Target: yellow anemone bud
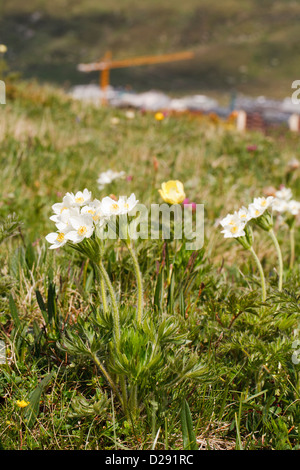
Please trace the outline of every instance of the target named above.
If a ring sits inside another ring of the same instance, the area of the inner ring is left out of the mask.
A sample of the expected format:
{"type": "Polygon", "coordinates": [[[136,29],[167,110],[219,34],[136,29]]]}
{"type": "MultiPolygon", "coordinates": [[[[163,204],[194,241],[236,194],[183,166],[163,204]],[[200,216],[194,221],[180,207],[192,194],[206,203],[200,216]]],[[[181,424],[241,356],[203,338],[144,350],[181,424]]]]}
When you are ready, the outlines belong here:
{"type": "Polygon", "coordinates": [[[159,112],[155,113],[155,119],[158,121],[162,121],[164,118],[164,114],[162,112],[159,112]]]}
{"type": "Polygon", "coordinates": [[[180,181],[176,180],[172,180],[167,182],[162,183],[161,188],[163,188],[158,190],[161,196],[164,201],[170,204],[179,204],[183,202],[186,197],[184,190],[183,184],[180,181]]]}
{"type": "Polygon", "coordinates": [[[27,402],[24,400],[17,400],[16,403],[18,407],[23,408],[27,407],[29,404],[29,402],[27,402]]]}
{"type": "Polygon", "coordinates": [[[4,54],[5,53],[7,52],[7,46],[3,44],[0,44],[0,53],[4,54]]]}

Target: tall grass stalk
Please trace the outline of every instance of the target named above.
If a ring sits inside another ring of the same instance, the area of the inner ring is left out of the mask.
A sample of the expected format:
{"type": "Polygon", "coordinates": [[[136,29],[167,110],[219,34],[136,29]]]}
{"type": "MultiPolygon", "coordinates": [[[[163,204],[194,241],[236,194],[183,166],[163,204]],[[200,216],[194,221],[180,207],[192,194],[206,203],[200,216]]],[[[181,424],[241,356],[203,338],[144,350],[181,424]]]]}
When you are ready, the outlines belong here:
{"type": "Polygon", "coordinates": [[[266,298],[266,285],[265,278],[262,266],[260,261],[252,246],[251,247],[249,250],[252,254],[253,256],[259,271],[260,275],[262,291],[262,301],[265,302],[266,298]]]}

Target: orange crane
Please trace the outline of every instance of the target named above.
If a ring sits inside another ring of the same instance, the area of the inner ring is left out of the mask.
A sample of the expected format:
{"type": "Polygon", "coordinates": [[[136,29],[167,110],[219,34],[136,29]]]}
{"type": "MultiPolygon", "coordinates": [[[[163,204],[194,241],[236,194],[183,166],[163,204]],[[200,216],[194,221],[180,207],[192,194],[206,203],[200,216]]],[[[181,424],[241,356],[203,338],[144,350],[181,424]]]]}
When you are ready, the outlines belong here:
{"type": "Polygon", "coordinates": [[[99,82],[102,92],[102,103],[103,105],[107,104],[106,90],[109,84],[110,70],[116,68],[120,68],[153,64],[170,62],[190,59],[194,57],[194,53],[189,51],[167,54],[151,56],[145,56],[113,61],[111,52],[107,51],[103,58],[100,62],[96,62],[87,64],[79,64],[77,68],[80,71],[85,72],[100,71],[99,82]]]}

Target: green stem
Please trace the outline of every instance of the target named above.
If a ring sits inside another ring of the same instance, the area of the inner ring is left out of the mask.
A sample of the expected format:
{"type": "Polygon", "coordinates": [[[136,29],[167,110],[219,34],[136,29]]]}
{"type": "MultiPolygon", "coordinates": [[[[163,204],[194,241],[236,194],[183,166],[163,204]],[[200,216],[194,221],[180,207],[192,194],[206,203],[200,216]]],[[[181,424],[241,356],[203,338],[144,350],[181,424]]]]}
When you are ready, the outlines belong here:
{"type": "Polygon", "coordinates": [[[111,378],[103,365],[95,354],[92,354],[92,357],[95,363],[96,364],[111,387],[112,389],[119,397],[120,399],[119,393],[115,384],[111,378]]]}
{"type": "Polygon", "coordinates": [[[278,287],[279,291],[282,291],[283,277],[283,262],[281,250],[276,236],[272,228],[269,232],[270,235],[274,243],[277,253],[279,265],[279,274],[278,287]]]}
{"type": "Polygon", "coordinates": [[[249,250],[252,254],[254,258],[258,268],[260,274],[262,290],[262,301],[265,302],[266,298],[266,287],[265,278],[263,270],[261,263],[252,246],[251,246],[249,250]]]}
{"type": "Polygon", "coordinates": [[[113,317],[114,323],[114,332],[116,344],[117,348],[119,348],[121,335],[120,334],[120,321],[119,312],[118,308],[115,294],[114,289],[111,282],[108,274],[106,270],[103,265],[102,261],[99,262],[99,267],[102,278],[103,278],[108,289],[111,300],[113,317]]]}
{"type": "Polygon", "coordinates": [[[127,242],[126,244],[131,255],[133,262],[135,272],[136,276],[137,284],[138,297],[137,302],[137,320],[138,324],[142,324],[143,310],[143,284],[142,277],[137,257],[133,247],[130,242],[127,242]]]}
{"type": "Polygon", "coordinates": [[[93,354],[92,357],[95,363],[96,364],[111,387],[111,388],[116,395],[122,404],[123,401],[117,388],[115,384],[108,373],[103,365],[95,354],[93,354]]]}
{"type": "Polygon", "coordinates": [[[100,286],[101,297],[103,306],[103,309],[105,313],[108,311],[107,297],[106,292],[106,287],[105,282],[101,273],[99,266],[96,263],[95,268],[95,270],[96,276],[100,286]]]}
{"type": "MultiPolygon", "coordinates": [[[[99,263],[99,268],[101,275],[102,279],[104,280],[109,292],[111,300],[113,317],[114,325],[114,329],[115,345],[117,350],[121,349],[120,348],[121,333],[120,332],[120,317],[115,294],[114,289],[107,272],[103,265],[102,260],[99,263]]],[[[122,399],[118,393],[118,398],[119,398],[123,406],[124,413],[127,415],[127,392],[125,378],[121,376],[120,378],[120,382],[122,393],[122,399]]],[[[116,389],[113,390],[116,392],[116,389]]]]}
{"type": "Polygon", "coordinates": [[[294,227],[290,228],[290,247],[291,251],[290,256],[290,266],[289,264],[290,269],[292,269],[294,265],[295,255],[295,240],[294,231],[294,227]]]}
{"type": "Polygon", "coordinates": [[[105,313],[109,310],[108,309],[106,293],[105,283],[103,278],[101,275],[100,280],[100,286],[102,301],[103,305],[103,309],[105,313]]]}

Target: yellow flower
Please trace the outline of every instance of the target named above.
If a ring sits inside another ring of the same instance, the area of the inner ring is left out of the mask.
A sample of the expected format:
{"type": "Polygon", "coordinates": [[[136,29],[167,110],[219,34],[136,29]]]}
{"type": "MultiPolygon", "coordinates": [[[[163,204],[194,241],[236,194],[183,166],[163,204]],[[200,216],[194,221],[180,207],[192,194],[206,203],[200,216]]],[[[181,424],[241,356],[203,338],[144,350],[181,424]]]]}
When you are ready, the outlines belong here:
{"type": "Polygon", "coordinates": [[[23,408],[27,407],[29,404],[29,402],[27,402],[24,400],[17,400],[16,403],[18,407],[23,408]]]}
{"type": "Polygon", "coordinates": [[[170,204],[179,204],[183,202],[183,201],[186,197],[184,190],[183,184],[180,181],[176,180],[170,180],[172,181],[165,182],[160,186],[163,188],[158,190],[161,196],[164,201],[170,204]]]}
{"type": "Polygon", "coordinates": [[[164,118],[164,114],[161,112],[157,112],[155,115],[155,119],[158,121],[162,121],[164,118]]]}
{"type": "Polygon", "coordinates": [[[5,53],[7,52],[7,46],[3,44],[0,44],[0,53],[4,54],[5,53]]]}

